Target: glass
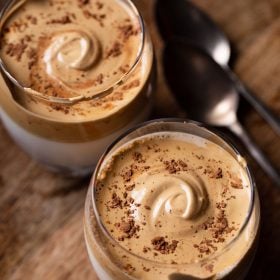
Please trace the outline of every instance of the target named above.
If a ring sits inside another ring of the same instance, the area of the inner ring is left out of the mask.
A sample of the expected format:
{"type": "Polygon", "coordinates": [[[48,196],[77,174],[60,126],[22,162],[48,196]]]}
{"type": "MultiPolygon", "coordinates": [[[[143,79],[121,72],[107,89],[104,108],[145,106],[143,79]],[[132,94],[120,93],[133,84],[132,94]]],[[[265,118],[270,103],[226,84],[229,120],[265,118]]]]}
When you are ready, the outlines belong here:
{"type": "MultiPolygon", "coordinates": [[[[32,157],[52,170],[68,175],[81,176],[89,174],[106,147],[118,136],[132,126],[148,119],[152,109],[155,80],[155,74],[154,57],[151,39],[145,28],[142,18],[133,3],[128,0],[112,0],[112,2],[118,3],[131,14],[139,26],[139,41],[134,59],[126,70],[115,75],[110,85],[105,87],[101,82],[96,91],[85,94],[77,92],[71,92],[69,98],[50,96],[44,94],[18,81],[10,71],[2,56],[0,63],[1,68],[0,83],[0,117],[6,129],[17,144],[32,157]],[[78,106],[89,106],[92,116],[84,119],[82,115],[72,117],[71,110],[78,106]],[[140,86],[130,89],[134,92],[128,98],[129,85],[133,83],[136,75],[142,76],[140,86]],[[66,115],[61,118],[49,113],[47,106],[50,106],[51,110],[63,114],[63,110],[66,115]],[[26,104],[27,98],[40,105],[31,109],[26,104]],[[45,112],[40,112],[42,106],[45,112]],[[96,110],[98,117],[94,115],[96,110]],[[104,113],[99,113],[104,109],[104,113]]],[[[7,1],[2,5],[0,17],[1,23],[1,34],[5,29],[5,25],[13,12],[23,9],[25,4],[35,2],[31,1],[7,1]]]]}
{"type": "MultiPolygon", "coordinates": [[[[86,199],[84,225],[85,239],[89,256],[93,267],[100,278],[105,280],[126,279],[169,279],[173,280],[180,279],[203,279],[201,275],[202,266],[213,260],[217,260],[220,266],[220,270],[216,272],[215,279],[243,279],[248,271],[256,250],[259,230],[260,210],[257,190],[250,172],[247,166],[240,165],[244,170],[248,176],[250,184],[249,188],[250,196],[250,203],[246,218],[238,233],[234,239],[228,243],[220,250],[199,262],[182,264],[169,264],[148,260],[129,251],[120,245],[110,234],[106,229],[100,218],[95,201],[95,188],[97,180],[103,165],[117,149],[121,147],[130,141],[145,135],[149,135],[158,132],[181,132],[201,137],[215,143],[231,154],[240,163],[241,156],[235,148],[216,133],[203,125],[192,121],[175,119],[161,119],[142,124],[124,134],[115,141],[106,151],[101,158],[97,166],[92,178],[86,199]],[[126,269],[127,262],[135,264],[136,270],[128,274],[126,269]],[[246,241],[246,249],[241,249],[241,245],[250,235],[249,242],[246,241]],[[223,260],[231,257],[232,263],[224,265],[223,260]],[[136,269],[143,266],[149,269],[136,269]]],[[[212,277],[211,273],[207,278],[212,277]]]]}

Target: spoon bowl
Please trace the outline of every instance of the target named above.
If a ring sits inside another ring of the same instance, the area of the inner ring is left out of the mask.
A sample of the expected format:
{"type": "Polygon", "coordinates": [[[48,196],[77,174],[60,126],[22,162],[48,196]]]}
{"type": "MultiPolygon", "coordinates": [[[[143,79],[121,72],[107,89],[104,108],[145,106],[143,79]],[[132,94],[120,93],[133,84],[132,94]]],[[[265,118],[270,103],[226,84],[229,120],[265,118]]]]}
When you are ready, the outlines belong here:
{"type": "Polygon", "coordinates": [[[215,126],[223,126],[228,128],[241,139],[251,154],[267,174],[275,181],[276,185],[280,186],[280,176],[266,156],[254,142],[240,123],[237,118],[237,112],[239,101],[239,97],[235,82],[227,71],[214,61],[215,60],[203,51],[188,44],[181,40],[179,40],[169,42],[166,47],[164,52],[163,61],[166,78],[179,103],[185,108],[190,118],[215,126]]]}
{"type": "Polygon", "coordinates": [[[206,53],[199,49],[179,41],[173,41],[168,44],[165,50],[164,61],[166,76],[171,87],[176,94],[179,101],[183,104],[187,112],[196,120],[218,126],[229,126],[236,121],[236,113],[239,101],[239,96],[232,81],[222,67],[218,64],[210,57],[206,53]]]}
{"type": "Polygon", "coordinates": [[[201,10],[190,1],[186,0],[157,0],[155,9],[159,29],[165,41],[169,41],[173,38],[180,38],[188,41],[188,43],[205,51],[215,61],[224,68],[235,84],[236,91],[242,95],[271,126],[278,135],[280,135],[280,118],[276,115],[256,96],[249,91],[238,78],[229,68],[228,65],[231,53],[230,44],[226,36],[214,22],[201,10]]]}

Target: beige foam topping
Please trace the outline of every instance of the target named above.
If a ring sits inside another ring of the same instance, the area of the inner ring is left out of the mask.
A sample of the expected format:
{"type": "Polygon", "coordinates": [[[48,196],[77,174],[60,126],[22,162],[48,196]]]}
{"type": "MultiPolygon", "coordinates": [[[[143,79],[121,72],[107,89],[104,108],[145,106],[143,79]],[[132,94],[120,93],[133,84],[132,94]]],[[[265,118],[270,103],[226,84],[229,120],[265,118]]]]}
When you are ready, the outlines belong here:
{"type": "MultiPolygon", "coordinates": [[[[3,40],[0,54],[9,71],[21,84],[47,96],[65,98],[69,98],[77,96],[92,96],[109,88],[118,82],[134,64],[142,43],[142,36],[138,19],[122,1],[106,0],[99,1],[93,0],[89,1],[67,0],[49,0],[39,1],[31,0],[25,2],[21,7],[13,12],[7,19],[2,31],[3,35],[3,40]]],[[[134,98],[143,86],[150,72],[151,62],[151,50],[146,48],[144,57],[128,80],[111,94],[108,102],[100,99],[93,102],[82,102],[71,107],[37,102],[20,92],[18,98],[19,102],[28,109],[36,113],[56,119],[69,120],[81,120],[94,117],[99,118],[107,114],[117,111],[134,98]]]]}
{"type": "MultiPolygon", "coordinates": [[[[251,195],[248,178],[240,162],[224,149],[213,143],[197,136],[180,133],[159,133],[148,137],[144,137],[126,145],[112,155],[110,160],[103,165],[96,188],[96,204],[102,221],[109,234],[125,249],[143,258],[161,263],[172,264],[187,264],[200,262],[222,251],[238,234],[247,217],[250,205],[251,195]]],[[[215,263],[204,269],[214,271],[215,263]]],[[[247,245],[248,240],[244,241],[244,249],[247,245]]]]}

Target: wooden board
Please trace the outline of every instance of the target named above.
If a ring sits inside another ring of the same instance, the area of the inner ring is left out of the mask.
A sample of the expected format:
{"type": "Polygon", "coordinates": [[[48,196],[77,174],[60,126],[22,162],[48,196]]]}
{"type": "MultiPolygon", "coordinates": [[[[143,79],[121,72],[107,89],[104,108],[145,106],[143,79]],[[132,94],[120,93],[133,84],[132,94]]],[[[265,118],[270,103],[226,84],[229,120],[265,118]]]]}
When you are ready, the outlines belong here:
{"type": "MultiPolygon", "coordinates": [[[[43,169],[22,152],[12,141],[0,123],[0,279],[50,279],[54,280],[67,279],[97,279],[88,261],[83,238],[83,209],[85,196],[89,180],[70,179],[55,175],[43,169]]],[[[280,0],[237,0],[233,1],[215,0],[195,0],[197,4],[211,15],[223,28],[232,41],[236,54],[236,58],[233,65],[238,74],[254,92],[276,112],[280,114],[280,0]]],[[[248,156],[256,179],[260,195],[262,210],[262,228],[259,249],[252,268],[249,273],[248,279],[275,279],[280,265],[280,192],[253,161],[248,156]]],[[[135,0],[146,21],[154,42],[158,61],[158,70],[159,76],[154,117],[183,117],[187,114],[179,107],[165,83],[161,67],[161,54],[163,45],[160,39],[154,20],[153,5],[155,1],[147,0],[135,0]]],[[[280,140],[263,120],[248,106],[242,113],[241,119],[252,136],[268,155],[279,170],[280,167],[280,140]]]]}

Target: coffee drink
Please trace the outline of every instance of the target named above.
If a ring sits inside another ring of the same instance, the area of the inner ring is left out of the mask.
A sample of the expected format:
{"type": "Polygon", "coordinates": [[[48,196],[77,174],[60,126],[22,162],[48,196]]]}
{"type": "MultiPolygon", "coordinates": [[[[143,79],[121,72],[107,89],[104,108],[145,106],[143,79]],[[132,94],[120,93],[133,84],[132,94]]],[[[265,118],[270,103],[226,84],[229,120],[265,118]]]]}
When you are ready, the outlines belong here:
{"type": "Polygon", "coordinates": [[[123,131],[135,124],[148,118],[152,105],[153,80],[153,52],[150,38],[136,9],[130,1],[116,0],[88,1],[69,0],[65,1],[53,0],[11,1],[3,8],[1,22],[2,41],[0,55],[3,64],[0,85],[1,118],[8,131],[18,144],[36,159],[50,167],[66,173],[81,174],[89,172],[107,145],[123,131]]]}
{"type": "Polygon", "coordinates": [[[101,277],[101,279],[127,279],[120,275],[115,278],[106,269],[108,261],[100,257],[94,240],[100,239],[98,247],[118,268],[122,268],[123,275],[127,274],[137,279],[205,279],[215,276],[219,279],[241,279],[249,266],[255,246],[259,222],[257,197],[246,165],[246,161],[218,137],[205,129],[190,123],[163,123],[159,122],[146,125],[150,131],[152,126],[155,131],[141,134],[141,129],[134,133],[135,137],[125,136],[131,139],[112,149],[106,156],[97,170],[92,185],[92,211],[91,216],[87,217],[85,230],[88,249],[94,267],[103,267],[102,275],[107,274],[107,278],[101,277]],[[176,125],[181,129],[169,129],[176,125]]]}

